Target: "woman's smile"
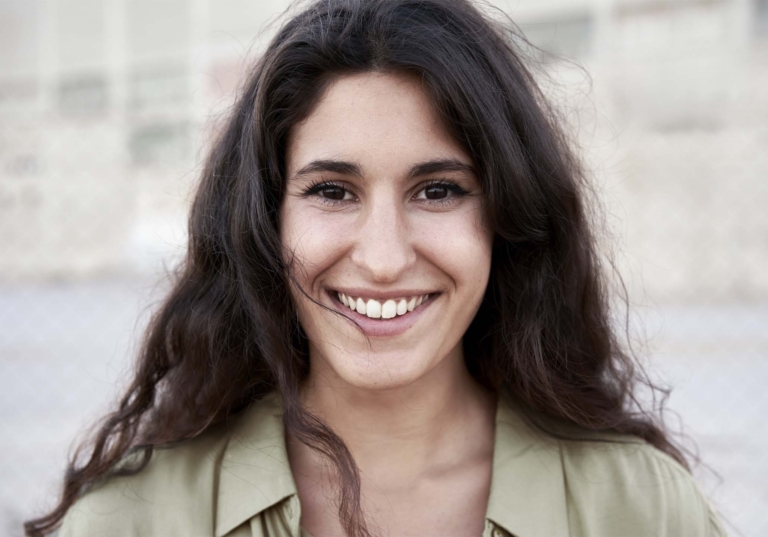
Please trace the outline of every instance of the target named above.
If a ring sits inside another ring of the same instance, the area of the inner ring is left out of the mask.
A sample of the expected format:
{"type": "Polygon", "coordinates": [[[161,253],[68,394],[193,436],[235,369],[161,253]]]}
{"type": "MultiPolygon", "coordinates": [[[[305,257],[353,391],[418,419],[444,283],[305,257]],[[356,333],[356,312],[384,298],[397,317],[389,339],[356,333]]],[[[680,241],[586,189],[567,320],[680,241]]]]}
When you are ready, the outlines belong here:
{"type": "Polygon", "coordinates": [[[441,293],[437,292],[429,293],[398,292],[386,294],[396,298],[384,298],[380,292],[376,298],[370,298],[375,292],[356,291],[352,293],[345,293],[335,290],[329,290],[328,293],[335,308],[348,318],[356,322],[368,337],[388,337],[400,335],[405,332],[424,316],[425,311],[440,297],[441,293]]]}

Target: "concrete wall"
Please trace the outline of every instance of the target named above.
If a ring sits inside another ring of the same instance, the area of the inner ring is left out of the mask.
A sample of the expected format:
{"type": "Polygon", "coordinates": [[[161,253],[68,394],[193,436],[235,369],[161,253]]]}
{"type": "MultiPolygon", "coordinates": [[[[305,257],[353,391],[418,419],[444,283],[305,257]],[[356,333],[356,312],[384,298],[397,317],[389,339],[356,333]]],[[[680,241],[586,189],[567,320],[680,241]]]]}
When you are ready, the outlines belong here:
{"type": "MultiPolygon", "coordinates": [[[[207,145],[210,126],[229,103],[243,71],[271,34],[276,17],[288,5],[285,1],[189,0],[1,0],[0,9],[0,277],[5,281],[86,278],[115,273],[150,274],[184,251],[186,207],[207,145]]],[[[547,62],[545,83],[575,129],[594,180],[600,186],[620,252],[619,263],[634,290],[645,290],[656,300],[752,300],[768,298],[768,233],[765,147],[768,140],[768,4],[765,0],[497,1],[497,5],[512,16],[535,44],[583,66],[584,72],[565,62],[547,62]]]]}

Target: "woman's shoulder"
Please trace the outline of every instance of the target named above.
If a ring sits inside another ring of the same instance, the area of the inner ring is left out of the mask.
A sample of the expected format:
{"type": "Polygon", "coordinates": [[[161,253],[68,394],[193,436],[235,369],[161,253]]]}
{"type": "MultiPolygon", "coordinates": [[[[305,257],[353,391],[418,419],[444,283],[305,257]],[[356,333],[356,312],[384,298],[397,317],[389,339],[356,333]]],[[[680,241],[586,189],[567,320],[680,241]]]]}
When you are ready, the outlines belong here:
{"type": "Polygon", "coordinates": [[[497,413],[494,472],[489,513],[492,520],[513,534],[570,535],[574,537],[605,537],[619,535],[623,537],[645,537],[649,535],[673,535],[677,537],[722,537],[726,535],[715,512],[698,487],[692,475],[673,458],[638,437],[613,433],[590,432],[537,415],[509,397],[501,397],[497,413]]]}
{"type": "Polygon", "coordinates": [[[672,457],[646,442],[634,437],[616,435],[595,440],[569,440],[560,442],[562,463],[570,510],[576,515],[572,518],[584,535],[635,535],[656,534],[656,528],[664,535],[722,537],[726,534],[715,510],[700,489],[691,473],[672,457]],[[638,528],[627,533],[627,528],[638,528]]]}
{"type": "MultiPolygon", "coordinates": [[[[176,528],[181,523],[188,531],[187,535],[212,534],[202,530],[213,525],[211,502],[216,479],[217,463],[226,446],[227,438],[224,428],[218,427],[197,438],[173,447],[154,449],[146,466],[136,473],[125,475],[114,475],[93,486],[75,502],[66,514],[60,533],[61,537],[152,535],[161,535],[165,526],[172,522],[176,528]]],[[[141,453],[137,452],[124,460],[120,466],[132,466],[140,462],[141,453]]]]}
{"type": "MultiPolygon", "coordinates": [[[[265,407],[269,407],[272,397],[268,396],[230,422],[216,425],[194,439],[169,447],[155,448],[147,465],[138,472],[127,475],[114,475],[93,486],[76,501],[64,517],[60,537],[159,535],[212,535],[214,531],[216,503],[222,463],[232,440],[245,425],[256,428],[265,407]]],[[[141,453],[137,452],[126,458],[119,466],[132,466],[140,461],[141,453]]]]}

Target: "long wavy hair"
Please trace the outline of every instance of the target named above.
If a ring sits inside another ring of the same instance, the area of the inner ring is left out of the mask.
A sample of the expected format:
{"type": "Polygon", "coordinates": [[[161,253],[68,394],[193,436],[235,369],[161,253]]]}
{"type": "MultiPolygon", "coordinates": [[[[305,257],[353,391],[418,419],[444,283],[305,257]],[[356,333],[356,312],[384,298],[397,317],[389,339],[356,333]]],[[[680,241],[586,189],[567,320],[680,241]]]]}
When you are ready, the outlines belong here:
{"type": "Polygon", "coordinates": [[[515,400],[535,424],[553,434],[578,439],[593,431],[622,433],[643,439],[687,466],[684,456],[665,430],[658,407],[646,410],[638,403],[638,387],[653,387],[612,321],[609,263],[601,261],[591,203],[592,191],[560,120],[537,84],[522,52],[528,45],[510,21],[494,19],[467,0],[321,0],[306,6],[282,26],[254,67],[208,157],[191,209],[187,255],[174,277],[174,286],[146,329],[133,380],[121,400],[69,462],[60,503],[48,514],[24,524],[29,536],[53,532],[70,506],[94,484],[110,477],[126,455],[139,452],[141,464],[118,472],[140,472],[158,447],[191,440],[276,389],[283,396],[285,430],[328,458],[337,470],[339,518],[349,536],[369,535],[360,503],[360,482],[357,467],[342,439],[300,404],[299,389],[309,370],[307,343],[289,294],[291,271],[280,242],[278,215],[284,194],[286,141],[292,128],[308,115],[330,82],[341,75],[371,71],[416,73],[451,132],[476,163],[494,236],[490,280],[480,308],[463,339],[468,370],[482,384],[515,400]]]}

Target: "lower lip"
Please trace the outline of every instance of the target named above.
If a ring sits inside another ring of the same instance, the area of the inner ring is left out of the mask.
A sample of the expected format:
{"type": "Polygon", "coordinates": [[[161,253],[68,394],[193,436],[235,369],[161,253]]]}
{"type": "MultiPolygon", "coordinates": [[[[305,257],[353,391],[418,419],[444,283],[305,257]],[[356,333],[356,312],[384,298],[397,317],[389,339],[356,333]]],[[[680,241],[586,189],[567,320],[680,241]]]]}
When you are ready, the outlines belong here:
{"type": "Polygon", "coordinates": [[[407,331],[417,321],[439,296],[439,294],[430,294],[427,300],[412,311],[403,315],[399,315],[390,319],[374,319],[349,308],[339,301],[335,291],[330,291],[331,298],[335,308],[346,317],[355,321],[361,328],[367,337],[388,337],[400,335],[407,331]]]}

